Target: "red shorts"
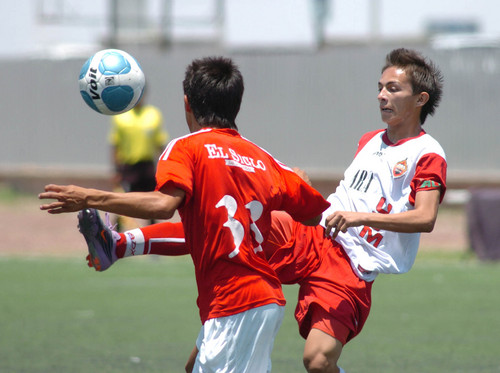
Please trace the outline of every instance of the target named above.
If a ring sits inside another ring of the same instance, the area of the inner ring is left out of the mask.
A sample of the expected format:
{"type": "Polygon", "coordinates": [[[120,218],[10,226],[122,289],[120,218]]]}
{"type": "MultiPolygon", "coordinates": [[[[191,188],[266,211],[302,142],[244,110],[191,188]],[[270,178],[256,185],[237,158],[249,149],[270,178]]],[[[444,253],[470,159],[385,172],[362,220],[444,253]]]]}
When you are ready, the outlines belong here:
{"type": "MultiPolygon", "coordinates": [[[[301,335],[306,338],[312,328],[319,329],[337,339],[344,344],[360,332],[369,314],[371,303],[371,283],[359,279],[352,270],[349,258],[342,247],[336,242],[324,237],[324,229],[320,226],[308,227],[296,222],[285,212],[273,212],[270,234],[262,246],[269,263],[283,284],[300,284],[298,302],[295,313],[301,335]]],[[[182,224],[163,223],[142,228],[145,240],[157,237],[183,237],[182,224]]],[[[183,243],[176,244],[166,243],[162,240],[151,246],[151,253],[166,255],[179,255],[187,252],[183,243]]]]}
{"type": "Polygon", "coordinates": [[[346,343],[348,338],[351,333],[350,329],[341,322],[335,319],[333,315],[316,303],[312,303],[309,307],[308,314],[309,325],[307,333],[309,333],[311,329],[318,329],[340,341],[344,346],[346,343]]]}
{"type": "Polygon", "coordinates": [[[301,336],[306,338],[312,328],[320,329],[345,344],[360,332],[368,316],[371,305],[371,291],[372,283],[360,279],[352,270],[349,258],[340,244],[324,236],[324,229],[320,226],[308,227],[293,221],[289,215],[283,213],[273,214],[272,233],[271,240],[280,241],[275,243],[276,251],[272,253],[264,247],[268,260],[280,279],[284,283],[300,283],[298,302],[295,313],[301,336]]]}

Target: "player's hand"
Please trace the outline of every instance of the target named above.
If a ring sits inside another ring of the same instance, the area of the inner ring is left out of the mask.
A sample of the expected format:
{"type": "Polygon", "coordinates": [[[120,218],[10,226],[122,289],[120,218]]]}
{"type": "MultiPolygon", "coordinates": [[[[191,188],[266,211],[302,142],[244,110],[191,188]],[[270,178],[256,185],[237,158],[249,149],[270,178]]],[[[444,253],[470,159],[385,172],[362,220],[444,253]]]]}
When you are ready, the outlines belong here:
{"type": "Polygon", "coordinates": [[[42,204],[40,207],[41,210],[45,210],[51,214],[55,214],[80,211],[86,207],[86,189],[84,188],[72,185],[64,186],[51,184],[44,187],[45,192],[39,194],[38,199],[55,199],[57,201],[46,204],[42,204]]]}
{"type": "Polygon", "coordinates": [[[362,221],[359,219],[360,215],[359,213],[346,211],[336,211],[327,217],[325,221],[326,230],[324,235],[329,236],[333,229],[332,239],[335,239],[338,235],[341,232],[345,233],[349,227],[352,227],[362,225],[362,221]]]}
{"type": "Polygon", "coordinates": [[[307,184],[312,186],[312,184],[309,177],[305,171],[297,167],[293,167],[293,171],[307,183],[307,184]]]}

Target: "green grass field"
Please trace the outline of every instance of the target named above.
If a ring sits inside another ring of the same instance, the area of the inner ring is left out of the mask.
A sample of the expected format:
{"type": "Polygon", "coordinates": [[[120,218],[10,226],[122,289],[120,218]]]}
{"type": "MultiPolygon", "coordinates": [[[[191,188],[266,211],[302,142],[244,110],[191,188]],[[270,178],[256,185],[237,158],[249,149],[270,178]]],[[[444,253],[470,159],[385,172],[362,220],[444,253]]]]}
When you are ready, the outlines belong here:
{"type": "MultiPolygon", "coordinates": [[[[144,258],[123,260],[104,273],[97,273],[87,267],[81,259],[25,259],[4,257],[0,259],[0,372],[181,372],[199,330],[193,269],[189,258],[144,258]]],[[[486,264],[463,258],[456,254],[427,254],[417,257],[417,263],[410,273],[398,276],[380,276],[374,284],[372,312],[362,333],[346,346],[340,364],[348,373],[361,372],[440,372],[500,372],[499,340],[500,334],[500,264],[486,264]]],[[[293,314],[298,287],[285,286],[288,303],[286,317],[278,336],[273,354],[273,372],[304,372],[302,365],[303,340],[299,336],[293,314]]]]}

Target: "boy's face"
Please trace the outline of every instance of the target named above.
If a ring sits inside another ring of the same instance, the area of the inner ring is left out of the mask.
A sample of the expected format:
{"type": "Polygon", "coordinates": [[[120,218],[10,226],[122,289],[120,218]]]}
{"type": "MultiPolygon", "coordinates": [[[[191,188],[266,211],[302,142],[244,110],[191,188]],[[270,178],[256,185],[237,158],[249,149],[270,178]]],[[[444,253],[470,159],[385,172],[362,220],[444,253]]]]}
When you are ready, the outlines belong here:
{"type": "Polygon", "coordinates": [[[382,121],[391,126],[403,124],[409,121],[419,120],[420,108],[421,105],[418,104],[419,94],[414,95],[412,86],[404,70],[398,67],[388,67],[382,74],[378,84],[379,93],[378,98],[382,121]]]}

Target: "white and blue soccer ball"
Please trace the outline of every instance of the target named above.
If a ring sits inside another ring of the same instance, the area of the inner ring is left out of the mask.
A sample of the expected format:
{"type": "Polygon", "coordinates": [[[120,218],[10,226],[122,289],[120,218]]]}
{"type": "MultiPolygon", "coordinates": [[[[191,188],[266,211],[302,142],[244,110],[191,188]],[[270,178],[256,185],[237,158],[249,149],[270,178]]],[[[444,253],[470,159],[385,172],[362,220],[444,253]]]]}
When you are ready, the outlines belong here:
{"type": "Polygon", "coordinates": [[[141,68],[136,59],[126,52],[116,49],[105,49],[96,53],[84,63],[79,76],[79,87],[81,95],[83,99],[89,107],[102,114],[109,115],[119,114],[127,111],[133,108],[140,99],[143,93],[145,84],[145,77],[141,68]]]}

